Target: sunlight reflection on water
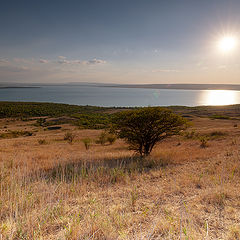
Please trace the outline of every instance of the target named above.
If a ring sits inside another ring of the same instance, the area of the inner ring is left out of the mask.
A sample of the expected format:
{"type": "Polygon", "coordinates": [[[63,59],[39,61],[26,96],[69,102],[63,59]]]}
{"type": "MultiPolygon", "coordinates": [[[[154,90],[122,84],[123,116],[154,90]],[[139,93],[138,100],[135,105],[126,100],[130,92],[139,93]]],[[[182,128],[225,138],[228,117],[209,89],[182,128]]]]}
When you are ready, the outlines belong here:
{"type": "Polygon", "coordinates": [[[202,91],[202,93],[200,96],[200,100],[201,104],[199,105],[225,105],[240,104],[239,93],[238,91],[228,90],[204,90],[206,91],[202,91]]]}

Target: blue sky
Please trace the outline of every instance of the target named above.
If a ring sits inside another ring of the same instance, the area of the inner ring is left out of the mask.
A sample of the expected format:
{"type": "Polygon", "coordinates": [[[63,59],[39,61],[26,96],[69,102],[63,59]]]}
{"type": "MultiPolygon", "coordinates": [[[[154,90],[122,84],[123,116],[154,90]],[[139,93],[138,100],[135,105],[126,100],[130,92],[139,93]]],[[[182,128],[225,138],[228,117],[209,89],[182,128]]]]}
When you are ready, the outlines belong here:
{"type": "Polygon", "coordinates": [[[9,1],[1,1],[0,16],[0,82],[41,82],[45,83],[80,82],[86,81],[93,82],[126,83],[238,83],[240,74],[240,52],[238,48],[231,54],[223,55],[217,50],[216,43],[224,34],[233,34],[239,38],[240,20],[240,0],[234,0],[138,0],[109,0],[63,1],[59,0],[39,1],[35,0],[27,1],[7,0],[9,1]]]}

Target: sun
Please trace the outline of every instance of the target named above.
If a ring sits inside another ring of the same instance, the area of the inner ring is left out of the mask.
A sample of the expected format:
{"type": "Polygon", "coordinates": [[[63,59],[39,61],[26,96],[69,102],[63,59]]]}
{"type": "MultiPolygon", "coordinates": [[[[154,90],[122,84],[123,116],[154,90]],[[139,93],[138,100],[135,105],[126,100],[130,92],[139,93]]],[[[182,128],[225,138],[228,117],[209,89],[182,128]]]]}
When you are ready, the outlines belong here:
{"type": "Polygon", "coordinates": [[[230,36],[225,36],[220,39],[218,43],[218,47],[221,52],[226,53],[231,52],[236,48],[237,44],[237,38],[234,36],[232,36],[228,35],[230,36]]]}

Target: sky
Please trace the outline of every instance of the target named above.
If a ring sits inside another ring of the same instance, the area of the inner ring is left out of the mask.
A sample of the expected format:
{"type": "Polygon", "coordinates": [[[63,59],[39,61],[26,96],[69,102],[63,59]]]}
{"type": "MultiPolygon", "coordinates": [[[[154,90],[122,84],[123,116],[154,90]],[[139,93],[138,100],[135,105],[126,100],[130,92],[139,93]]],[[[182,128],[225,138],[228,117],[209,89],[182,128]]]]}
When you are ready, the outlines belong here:
{"type": "Polygon", "coordinates": [[[233,51],[223,54],[217,46],[220,39],[224,36],[233,35],[240,41],[240,0],[234,0],[84,0],[64,0],[28,0],[2,0],[0,10],[0,82],[33,83],[53,83],[84,82],[137,84],[210,83],[223,83],[236,84],[240,83],[240,42],[233,51]]]}

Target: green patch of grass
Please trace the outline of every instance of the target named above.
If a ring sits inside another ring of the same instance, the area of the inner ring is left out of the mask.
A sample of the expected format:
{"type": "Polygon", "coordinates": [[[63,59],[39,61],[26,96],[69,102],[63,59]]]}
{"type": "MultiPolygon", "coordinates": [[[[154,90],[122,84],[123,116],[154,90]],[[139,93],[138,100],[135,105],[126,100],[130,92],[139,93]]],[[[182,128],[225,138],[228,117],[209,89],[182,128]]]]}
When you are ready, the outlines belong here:
{"type": "Polygon", "coordinates": [[[53,117],[58,116],[65,116],[63,115],[70,116],[71,114],[78,113],[91,113],[102,112],[106,111],[107,108],[91,106],[86,106],[70,105],[66,104],[48,103],[26,102],[0,102],[0,118],[17,117],[23,118],[36,117],[42,117],[49,116],[53,117]]]}
{"type": "Polygon", "coordinates": [[[223,119],[227,120],[232,119],[228,116],[224,115],[213,115],[209,117],[212,119],[222,119],[225,120],[223,119]]]}
{"type": "Polygon", "coordinates": [[[208,140],[212,140],[221,138],[228,135],[226,132],[218,131],[212,131],[212,132],[204,134],[201,135],[200,138],[203,137],[207,139],[208,140]]]}
{"type": "Polygon", "coordinates": [[[74,121],[74,125],[81,127],[79,128],[92,129],[101,129],[106,128],[109,126],[111,118],[111,114],[103,113],[89,113],[87,114],[78,113],[70,115],[76,119],[76,121],[74,121]]]}

